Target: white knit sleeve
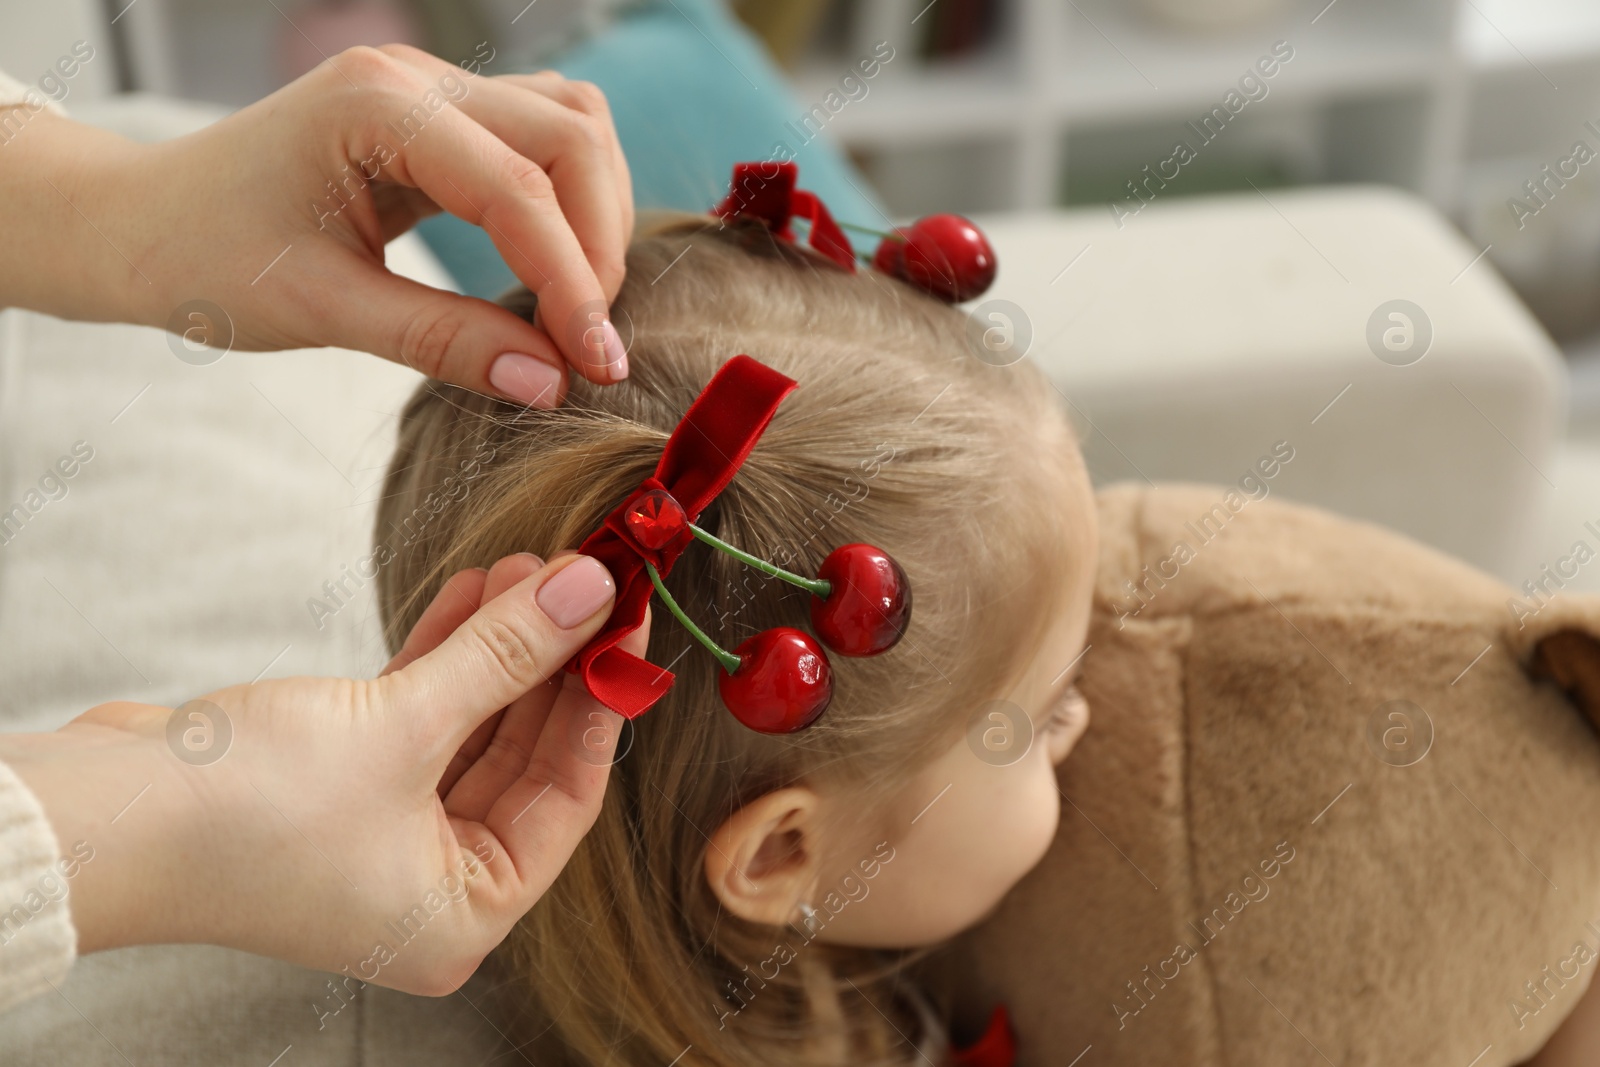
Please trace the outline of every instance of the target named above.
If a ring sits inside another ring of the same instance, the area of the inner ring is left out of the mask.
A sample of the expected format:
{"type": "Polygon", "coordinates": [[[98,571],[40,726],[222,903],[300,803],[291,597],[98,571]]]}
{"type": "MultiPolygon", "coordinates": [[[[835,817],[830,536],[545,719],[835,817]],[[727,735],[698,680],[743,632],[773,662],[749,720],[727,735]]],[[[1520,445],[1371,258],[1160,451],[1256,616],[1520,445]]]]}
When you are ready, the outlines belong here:
{"type": "Polygon", "coordinates": [[[76,955],[76,932],[69,915],[56,837],[38,800],[9,767],[0,762],[0,1011],[63,980],[76,955]]]}

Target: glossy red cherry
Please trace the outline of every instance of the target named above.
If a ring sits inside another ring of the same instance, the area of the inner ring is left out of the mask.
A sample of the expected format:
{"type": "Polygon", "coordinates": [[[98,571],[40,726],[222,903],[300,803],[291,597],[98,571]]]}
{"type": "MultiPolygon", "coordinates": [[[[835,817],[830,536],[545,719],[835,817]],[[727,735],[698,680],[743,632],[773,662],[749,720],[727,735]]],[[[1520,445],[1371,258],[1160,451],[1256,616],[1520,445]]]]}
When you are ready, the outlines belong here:
{"type": "Polygon", "coordinates": [[[903,278],[903,261],[907,230],[903,228],[896,228],[883,237],[876,249],[871,264],[873,268],[892,277],[903,278]]]}
{"type": "Polygon", "coordinates": [[[810,609],[813,627],[827,648],[846,656],[871,656],[886,651],[898,642],[909,622],[912,606],[911,586],[905,572],[889,554],[870,544],[850,543],[833,549],[818,570],[818,577],[831,583],[828,598],[813,598],[810,609]]]}
{"type": "Polygon", "coordinates": [[[972,222],[958,215],[941,214],[920,218],[905,232],[906,240],[900,269],[894,275],[939,298],[953,303],[972,299],[987,290],[994,280],[997,268],[996,258],[985,236],[972,222]]]}
{"type": "Polygon", "coordinates": [[[814,638],[792,627],[778,627],[760,632],[734,649],[741,662],[736,672],[719,674],[719,691],[724,704],[742,724],[760,733],[781,734],[793,732],[812,724],[826,709],[832,697],[832,677],[827,657],[814,638]]]}
{"type": "Polygon", "coordinates": [[[688,526],[688,518],[683,508],[675,498],[663,490],[653,490],[638,497],[625,512],[624,520],[629,532],[639,544],[651,551],[660,550],[682,535],[688,526]]]}

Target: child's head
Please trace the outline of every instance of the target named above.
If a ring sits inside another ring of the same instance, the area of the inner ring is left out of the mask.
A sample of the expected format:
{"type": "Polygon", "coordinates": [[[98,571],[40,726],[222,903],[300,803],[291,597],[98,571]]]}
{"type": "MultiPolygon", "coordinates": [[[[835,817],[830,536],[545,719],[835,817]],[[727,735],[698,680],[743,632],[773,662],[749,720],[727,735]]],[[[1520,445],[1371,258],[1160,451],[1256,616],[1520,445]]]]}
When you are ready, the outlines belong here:
{"type": "MultiPolygon", "coordinates": [[[[970,353],[960,313],[870,270],[850,275],[755,228],[679,218],[634,241],[613,318],[630,347],[631,379],[609,388],[578,382],[561,410],[532,411],[428,382],[408,405],[379,517],[379,538],[407,545],[379,577],[388,641],[396,646],[448,575],[523,550],[547,556],[578,543],[653,470],[666,438],[720,364],[745,352],[799,381],[737,476],[698,522],[726,541],[804,574],[838,544],[865,540],[893,554],[911,578],[916,610],[901,643],[873,659],[833,657],[834,701],[813,727],[785,736],[760,735],[738,724],[717,697],[718,664],[664,610],[655,611],[648,658],[677,674],[676,686],[623,737],[600,816],[559,879],[508,940],[511,961],[530,984],[541,1062],[663,1064],[693,1044],[695,1062],[727,1065],[904,1062],[920,1021],[891,986],[898,955],[876,950],[931,945],[976,922],[1045,852],[1060,810],[1052,767],[1081,733],[1087,714],[1067,684],[1084,642],[1095,550],[1093,503],[1077,448],[1052,388],[1032,366],[993,367],[970,353]]],[[[773,625],[809,628],[807,595],[694,542],[665,582],[693,619],[725,648],[773,625]]]]}

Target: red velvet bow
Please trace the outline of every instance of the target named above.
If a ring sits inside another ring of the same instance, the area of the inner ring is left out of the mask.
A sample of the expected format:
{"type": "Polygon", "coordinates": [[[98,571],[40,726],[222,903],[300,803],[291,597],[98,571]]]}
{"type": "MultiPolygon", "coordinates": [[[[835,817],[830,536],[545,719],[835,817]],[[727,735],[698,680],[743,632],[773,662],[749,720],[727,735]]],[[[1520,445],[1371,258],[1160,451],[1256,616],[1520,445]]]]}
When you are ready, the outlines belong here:
{"type": "Polygon", "coordinates": [[[693,403],[667,441],[654,474],[619,504],[578,550],[606,565],[617,585],[616,604],[604,628],[568,663],[568,669],[579,673],[592,695],[607,707],[630,720],[647,710],[672,686],[674,675],[615,645],[641,625],[653,588],[644,564],[649,563],[664,577],[694,536],[686,529],[659,551],[641,545],[628,530],[624,514],[637,498],[656,489],[671,493],[692,523],[728,484],[756,444],[781,402],[798,383],[746,355],[737,355],[722,366],[693,403]]]}
{"type": "Polygon", "coordinates": [[[796,188],[798,169],[794,162],[736,162],[729,194],[711,213],[722,219],[753,218],[764,222],[778,238],[792,242],[794,238],[791,220],[796,216],[810,220],[809,244],[816,250],[849,272],[856,270],[856,256],[849,241],[824,204],[814,193],[796,188]]]}
{"type": "Polygon", "coordinates": [[[953,1050],[952,1063],[957,1067],[1014,1067],[1017,1047],[1006,1007],[1002,1004],[996,1007],[991,1016],[987,1029],[979,1039],[964,1048],[953,1050]]]}

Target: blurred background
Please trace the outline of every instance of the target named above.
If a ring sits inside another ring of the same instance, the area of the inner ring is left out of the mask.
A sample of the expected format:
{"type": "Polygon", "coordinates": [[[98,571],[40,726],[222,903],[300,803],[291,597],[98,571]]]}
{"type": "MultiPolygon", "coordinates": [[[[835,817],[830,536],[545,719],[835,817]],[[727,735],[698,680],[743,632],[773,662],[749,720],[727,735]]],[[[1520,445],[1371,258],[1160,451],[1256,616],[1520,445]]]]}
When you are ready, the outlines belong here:
{"type": "MultiPolygon", "coordinates": [[[[894,215],[1124,202],[1145,168],[1168,160],[1180,139],[1197,146],[1196,126],[1278,41],[1294,53],[1230,122],[1229,129],[1161,190],[1162,197],[1309,183],[1379,182],[1417,191],[1481,246],[1557,340],[1572,345],[1600,330],[1600,169],[1572,159],[1577,146],[1600,153],[1600,3],[1590,0],[938,0],[743,0],[732,5],[791,82],[795,135],[821,135],[847,152],[894,215]],[[839,84],[886,43],[893,57],[868,79],[839,84]]],[[[80,97],[138,90],[228,106],[246,105],[351,44],[410,41],[449,59],[467,58],[485,40],[496,52],[495,71],[553,64],[575,47],[654,5],[603,0],[18,0],[0,0],[0,66],[24,78],[78,38],[110,41],[113,61],[90,64],[72,91],[80,97]]]]}

